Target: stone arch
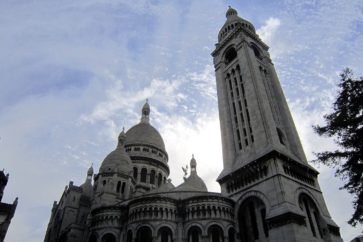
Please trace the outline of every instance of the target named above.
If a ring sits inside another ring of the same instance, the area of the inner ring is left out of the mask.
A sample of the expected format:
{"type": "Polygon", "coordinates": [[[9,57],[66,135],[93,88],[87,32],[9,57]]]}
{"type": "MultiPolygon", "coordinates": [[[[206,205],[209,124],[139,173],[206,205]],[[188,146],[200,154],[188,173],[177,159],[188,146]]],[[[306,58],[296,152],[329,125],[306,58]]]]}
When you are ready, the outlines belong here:
{"type": "Polygon", "coordinates": [[[255,56],[259,59],[262,59],[262,52],[263,54],[262,50],[254,43],[252,42],[251,41],[249,45],[253,51],[255,56]]]}
{"type": "Polygon", "coordinates": [[[171,228],[171,227],[164,225],[162,225],[157,231],[157,241],[164,242],[172,242],[174,237],[173,231],[176,231],[171,228]]]}
{"type": "Polygon", "coordinates": [[[321,214],[321,210],[318,206],[318,204],[314,198],[314,197],[304,191],[305,192],[300,192],[298,198],[298,205],[300,209],[303,213],[305,217],[305,224],[311,233],[314,237],[324,239],[325,235],[328,231],[328,227],[324,219],[321,214]]]}
{"type": "Polygon", "coordinates": [[[148,227],[152,232],[152,236],[155,237],[155,227],[150,224],[140,223],[142,224],[138,224],[135,228],[134,231],[135,235],[139,229],[143,227],[148,227]]]}
{"type": "Polygon", "coordinates": [[[266,214],[268,215],[270,211],[271,206],[269,201],[265,194],[264,194],[261,192],[256,190],[252,190],[240,196],[237,200],[237,202],[235,208],[235,214],[238,214],[238,211],[240,207],[244,200],[248,199],[250,197],[256,197],[260,199],[265,204],[266,208],[266,214]]]}
{"type": "Polygon", "coordinates": [[[203,230],[201,225],[194,223],[187,227],[189,228],[187,229],[186,230],[187,235],[186,233],[187,242],[202,242],[203,230]]]}
{"type": "Polygon", "coordinates": [[[142,225],[140,225],[136,232],[135,242],[152,242],[153,240],[153,229],[150,227],[152,226],[148,226],[144,224],[142,225]]]}
{"type": "Polygon", "coordinates": [[[89,237],[88,242],[97,242],[98,240],[98,234],[96,232],[92,232],[89,237]]]}
{"type": "Polygon", "coordinates": [[[207,231],[208,237],[210,242],[224,242],[224,234],[225,234],[223,229],[222,226],[216,223],[214,223],[209,226],[208,227],[207,231]]]}
{"type": "Polygon", "coordinates": [[[108,232],[107,232],[103,234],[102,237],[101,242],[116,242],[116,238],[117,238],[114,233],[108,232]]]}
{"type": "Polygon", "coordinates": [[[126,234],[126,242],[132,242],[133,240],[133,231],[130,229],[129,229],[126,234]]]}
{"type": "Polygon", "coordinates": [[[236,240],[236,232],[234,227],[233,226],[229,226],[227,229],[228,238],[228,242],[235,242],[236,240]]]}
{"type": "Polygon", "coordinates": [[[238,229],[242,241],[247,242],[252,242],[257,240],[264,239],[269,237],[269,231],[266,219],[267,212],[266,205],[262,199],[258,196],[251,195],[243,197],[245,198],[238,202],[237,210],[238,209],[237,215],[238,229]]]}
{"type": "Polygon", "coordinates": [[[301,194],[305,194],[311,198],[314,202],[318,208],[321,213],[323,214],[323,211],[326,211],[322,209],[322,207],[318,200],[315,197],[309,190],[303,187],[300,187],[296,189],[294,199],[295,199],[295,203],[298,207],[299,201],[299,196],[300,198],[301,194]]]}
{"type": "Polygon", "coordinates": [[[229,64],[230,63],[237,58],[237,52],[234,46],[232,45],[233,46],[229,46],[225,51],[223,55],[224,60],[226,64],[229,64]]]}

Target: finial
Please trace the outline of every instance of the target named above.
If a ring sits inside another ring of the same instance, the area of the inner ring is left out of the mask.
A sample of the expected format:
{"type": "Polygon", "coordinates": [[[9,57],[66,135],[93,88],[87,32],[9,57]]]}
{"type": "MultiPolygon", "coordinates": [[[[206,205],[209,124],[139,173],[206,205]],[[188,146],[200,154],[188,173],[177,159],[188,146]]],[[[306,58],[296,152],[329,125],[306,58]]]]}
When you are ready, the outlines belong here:
{"type": "Polygon", "coordinates": [[[195,158],[194,159],[194,154],[192,154],[192,158],[190,162],[191,172],[196,172],[196,168],[197,164],[195,158]]]}

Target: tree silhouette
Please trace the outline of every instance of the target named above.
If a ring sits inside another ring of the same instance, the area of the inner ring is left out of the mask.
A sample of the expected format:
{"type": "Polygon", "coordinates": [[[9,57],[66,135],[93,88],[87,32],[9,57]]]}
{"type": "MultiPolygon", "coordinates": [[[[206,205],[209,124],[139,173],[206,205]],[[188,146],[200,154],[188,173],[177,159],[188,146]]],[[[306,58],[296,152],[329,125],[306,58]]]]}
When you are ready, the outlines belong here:
{"type": "Polygon", "coordinates": [[[339,149],[333,151],[328,151],[316,153],[317,159],[313,161],[321,163],[336,168],[336,176],[341,177],[344,182],[343,189],[354,195],[353,205],[354,209],[354,213],[348,223],[355,227],[357,223],[363,223],[363,78],[354,78],[351,70],[347,68],[340,74],[339,93],[333,105],[333,112],[324,116],[325,122],[325,126],[314,126],[314,131],[323,136],[333,137],[339,149]]]}

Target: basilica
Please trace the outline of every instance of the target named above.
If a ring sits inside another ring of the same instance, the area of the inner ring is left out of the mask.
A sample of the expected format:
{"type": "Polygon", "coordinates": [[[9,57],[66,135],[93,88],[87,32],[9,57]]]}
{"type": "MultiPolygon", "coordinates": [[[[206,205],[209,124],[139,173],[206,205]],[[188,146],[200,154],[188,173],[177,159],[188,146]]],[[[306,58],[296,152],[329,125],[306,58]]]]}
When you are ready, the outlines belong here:
{"type": "Polygon", "coordinates": [[[317,178],[319,173],[308,164],[285,98],[268,51],[268,47],[258,36],[253,25],[248,21],[238,16],[237,11],[230,7],[226,13],[226,20],[218,35],[218,41],[212,54],[215,70],[223,156],[223,169],[217,179],[221,187],[221,193],[208,192],[206,184],[198,174],[198,161],[192,156],[190,162],[190,173],[186,175],[182,184],[178,185],[172,184],[169,178],[169,157],[162,136],[151,124],[152,109],[147,101],[142,108],[139,123],[126,131],[122,130],[118,137],[116,148],[106,156],[97,173],[90,167],[87,172],[85,182],[79,186],[70,181],[58,202],[54,202],[44,242],[225,242],[324,242],[342,242],[339,229],[329,214],[317,178]]]}

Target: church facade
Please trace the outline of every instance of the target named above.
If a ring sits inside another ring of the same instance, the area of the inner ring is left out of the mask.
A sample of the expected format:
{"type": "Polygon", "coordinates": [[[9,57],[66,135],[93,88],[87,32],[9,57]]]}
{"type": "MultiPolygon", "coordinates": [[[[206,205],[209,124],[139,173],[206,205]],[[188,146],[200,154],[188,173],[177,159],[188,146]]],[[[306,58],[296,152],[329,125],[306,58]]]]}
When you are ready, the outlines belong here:
{"type": "Polygon", "coordinates": [[[174,186],[168,178],[170,172],[168,162],[169,158],[161,135],[150,123],[150,106],[146,102],[142,109],[140,122],[128,130],[120,133],[116,148],[103,161],[96,175],[92,167],[88,170],[85,182],[79,186],[69,183],[59,201],[54,203],[45,239],[46,242],[125,242],[247,242],[342,241],[339,233],[339,229],[330,216],[317,180],[318,172],[308,164],[277,76],[268,52],[268,46],[258,37],[252,24],[238,15],[235,9],[229,8],[226,14],[226,21],[218,34],[218,42],[212,54],[215,68],[222,140],[223,160],[223,170],[217,179],[221,187],[221,193],[208,192],[204,181],[198,176],[196,159],[192,157],[190,163],[191,172],[181,185],[174,186]]]}

